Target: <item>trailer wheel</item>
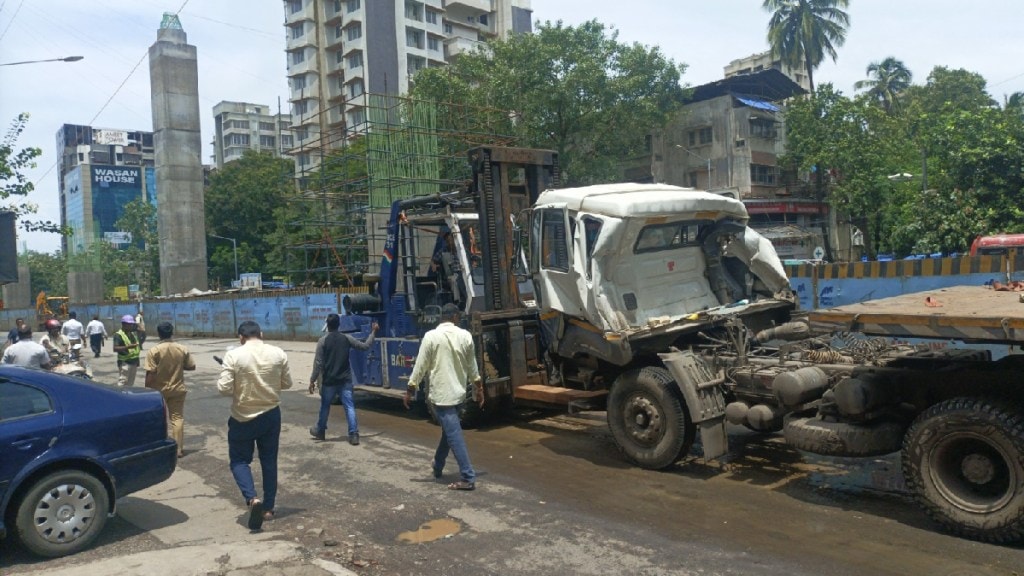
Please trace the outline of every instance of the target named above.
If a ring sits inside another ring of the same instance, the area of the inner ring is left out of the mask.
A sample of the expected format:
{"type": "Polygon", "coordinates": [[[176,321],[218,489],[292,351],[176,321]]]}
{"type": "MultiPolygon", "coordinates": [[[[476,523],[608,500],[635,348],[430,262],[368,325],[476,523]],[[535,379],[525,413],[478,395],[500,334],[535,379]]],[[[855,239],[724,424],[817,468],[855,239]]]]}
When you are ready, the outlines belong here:
{"type": "Polygon", "coordinates": [[[628,371],[619,376],[613,384],[607,403],[607,416],[610,430],[616,443],[628,459],[645,468],[652,469],[663,469],[673,464],[689,452],[695,437],[695,427],[691,421],[673,379],[666,369],[653,367],[646,367],[641,369],[628,371]]]}
{"type": "Polygon", "coordinates": [[[1024,415],[1013,403],[981,398],[954,398],[934,405],[916,419],[905,437],[902,455],[903,472],[908,486],[913,490],[918,500],[936,522],[952,532],[968,538],[995,543],[1018,541],[1024,538],[1024,415]]]}
{"type": "Polygon", "coordinates": [[[797,417],[787,416],[784,421],[784,436],[787,444],[797,449],[821,455],[830,456],[864,457],[881,455],[900,451],[904,434],[904,426],[894,422],[882,422],[869,425],[859,425],[827,421],[814,416],[810,417],[797,417]]]}

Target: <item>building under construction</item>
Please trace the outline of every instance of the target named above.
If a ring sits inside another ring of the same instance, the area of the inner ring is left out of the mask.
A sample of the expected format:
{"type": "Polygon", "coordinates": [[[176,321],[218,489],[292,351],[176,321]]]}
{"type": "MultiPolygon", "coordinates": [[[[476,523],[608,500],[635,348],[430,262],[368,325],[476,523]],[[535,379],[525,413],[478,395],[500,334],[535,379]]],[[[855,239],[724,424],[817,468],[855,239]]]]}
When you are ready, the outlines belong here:
{"type": "Polygon", "coordinates": [[[450,103],[439,103],[396,96],[366,93],[339,104],[345,110],[361,110],[361,114],[348,114],[348,118],[359,118],[360,122],[313,140],[314,145],[293,149],[293,155],[319,155],[313,169],[298,171],[299,191],[289,206],[291,215],[288,232],[288,273],[293,284],[354,286],[362,284],[363,276],[376,274],[379,268],[391,204],[395,200],[450,191],[467,186],[471,173],[466,151],[477,146],[517,146],[506,111],[450,103]]]}

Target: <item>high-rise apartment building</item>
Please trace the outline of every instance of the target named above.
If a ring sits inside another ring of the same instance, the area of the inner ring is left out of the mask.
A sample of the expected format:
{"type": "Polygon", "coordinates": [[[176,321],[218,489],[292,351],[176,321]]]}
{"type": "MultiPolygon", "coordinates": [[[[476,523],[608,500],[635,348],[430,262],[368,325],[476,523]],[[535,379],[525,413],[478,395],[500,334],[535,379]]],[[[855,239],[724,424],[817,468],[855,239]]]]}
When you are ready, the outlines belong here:
{"type": "Polygon", "coordinates": [[[287,68],[294,140],[292,152],[296,159],[297,174],[308,172],[319,164],[321,154],[343,142],[347,134],[359,130],[367,120],[364,94],[405,94],[415,73],[423,68],[440,66],[487,39],[532,31],[530,0],[284,0],[287,68]]]}
{"type": "Polygon", "coordinates": [[[102,240],[124,247],[132,240],[115,225],[129,202],[140,199],[156,203],[156,183],[154,171],[153,132],[102,128],[80,125],[64,124],[56,134],[57,153],[60,159],[58,176],[60,196],[61,224],[70,230],[72,234],[62,237],[62,249],[65,254],[72,255],[87,251],[93,241],[102,240]]]}
{"type": "Polygon", "coordinates": [[[283,152],[292,148],[291,116],[287,113],[273,113],[269,106],[243,102],[222,101],[213,107],[214,123],[214,131],[212,164],[221,169],[225,163],[242,157],[245,150],[269,152],[276,156],[281,156],[283,152]]]}

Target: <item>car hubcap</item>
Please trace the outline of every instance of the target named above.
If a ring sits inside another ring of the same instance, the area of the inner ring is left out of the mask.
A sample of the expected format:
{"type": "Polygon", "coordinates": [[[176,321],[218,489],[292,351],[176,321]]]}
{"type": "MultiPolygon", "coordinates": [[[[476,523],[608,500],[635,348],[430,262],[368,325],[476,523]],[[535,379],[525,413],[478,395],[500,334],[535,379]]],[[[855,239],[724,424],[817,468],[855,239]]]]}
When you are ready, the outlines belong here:
{"type": "Polygon", "coordinates": [[[34,515],[36,532],[45,540],[52,543],[67,543],[81,537],[86,531],[97,513],[95,500],[92,493],[83,486],[67,484],[55,487],[45,494],[37,504],[34,515]]]}

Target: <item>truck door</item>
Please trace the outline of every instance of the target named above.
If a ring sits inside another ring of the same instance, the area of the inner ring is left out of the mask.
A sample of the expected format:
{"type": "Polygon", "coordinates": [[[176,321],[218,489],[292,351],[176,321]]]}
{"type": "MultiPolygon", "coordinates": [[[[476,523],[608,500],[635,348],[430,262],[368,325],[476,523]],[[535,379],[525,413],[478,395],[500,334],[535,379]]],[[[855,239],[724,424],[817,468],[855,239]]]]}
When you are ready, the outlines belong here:
{"type": "Polygon", "coordinates": [[[542,310],[557,310],[570,315],[579,316],[584,312],[583,299],[579,293],[577,282],[578,271],[573,269],[572,221],[564,204],[552,204],[537,207],[533,212],[531,230],[531,270],[534,274],[536,291],[539,305],[542,310]]]}

